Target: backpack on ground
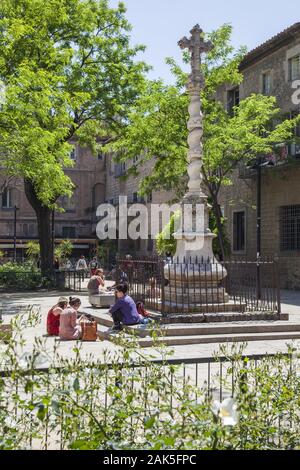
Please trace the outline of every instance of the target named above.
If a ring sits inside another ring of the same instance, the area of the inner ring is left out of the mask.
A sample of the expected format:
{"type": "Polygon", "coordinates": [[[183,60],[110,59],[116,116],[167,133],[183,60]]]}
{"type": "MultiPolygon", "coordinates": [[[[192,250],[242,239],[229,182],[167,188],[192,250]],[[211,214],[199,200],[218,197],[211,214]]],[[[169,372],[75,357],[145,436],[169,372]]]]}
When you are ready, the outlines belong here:
{"type": "Polygon", "coordinates": [[[145,318],[148,318],[150,314],[146,310],[144,306],[143,302],[140,301],[136,303],[137,310],[140,315],[145,318]]]}
{"type": "Polygon", "coordinates": [[[90,317],[90,318],[83,316],[80,320],[80,324],[82,332],[81,340],[84,341],[97,341],[98,337],[97,328],[97,324],[94,319],[94,318],[90,317]]]}

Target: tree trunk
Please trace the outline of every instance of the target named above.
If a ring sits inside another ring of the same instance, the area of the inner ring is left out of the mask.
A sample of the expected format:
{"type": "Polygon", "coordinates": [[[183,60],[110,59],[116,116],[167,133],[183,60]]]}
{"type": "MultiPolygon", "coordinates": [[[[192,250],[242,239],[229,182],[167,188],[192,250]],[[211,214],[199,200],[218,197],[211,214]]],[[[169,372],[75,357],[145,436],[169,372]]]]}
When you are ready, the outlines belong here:
{"type": "Polygon", "coordinates": [[[222,214],[220,206],[218,202],[218,200],[217,195],[212,192],[211,193],[211,194],[213,202],[213,209],[215,217],[217,227],[218,231],[218,238],[221,252],[222,260],[223,262],[225,259],[226,254],[225,251],[225,247],[223,233],[222,214]]]}
{"type": "Polygon", "coordinates": [[[24,179],[25,193],[27,198],[30,204],[34,210],[36,214],[38,227],[38,232],[40,248],[40,264],[42,276],[46,277],[50,276],[53,270],[53,249],[51,235],[51,221],[50,223],[51,215],[51,209],[48,207],[43,205],[38,198],[35,191],[34,186],[30,181],[24,179]]]}

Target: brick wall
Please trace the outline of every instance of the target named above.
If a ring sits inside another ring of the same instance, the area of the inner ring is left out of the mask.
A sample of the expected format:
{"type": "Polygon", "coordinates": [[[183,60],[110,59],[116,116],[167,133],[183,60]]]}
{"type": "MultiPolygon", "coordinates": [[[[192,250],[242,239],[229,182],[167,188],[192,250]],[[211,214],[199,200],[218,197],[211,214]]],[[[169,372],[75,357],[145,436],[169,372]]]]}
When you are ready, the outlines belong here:
{"type": "MultiPolygon", "coordinates": [[[[264,169],[262,176],[262,231],[261,235],[262,243],[262,256],[279,256],[281,270],[281,286],[287,288],[300,288],[300,251],[280,252],[280,207],[290,205],[300,205],[300,194],[299,190],[300,170],[298,162],[294,162],[291,166],[264,169]]],[[[288,59],[295,55],[300,53],[300,36],[298,35],[294,40],[243,70],[244,80],[240,87],[240,98],[242,99],[254,93],[262,93],[262,74],[269,71],[271,75],[271,95],[276,96],[278,104],[283,113],[300,112],[300,106],[292,103],[292,96],[295,90],[288,78],[288,59]]],[[[232,185],[222,189],[220,202],[224,207],[225,216],[227,220],[227,233],[231,243],[233,238],[233,215],[234,211],[244,210],[246,214],[246,248],[244,253],[232,253],[237,258],[245,256],[249,258],[256,258],[256,175],[246,179],[240,179],[238,169],[232,176],[232,185]]],[[[228,91],[230,86],[218,90],[218,98],[226,105],[228,91]]]]}

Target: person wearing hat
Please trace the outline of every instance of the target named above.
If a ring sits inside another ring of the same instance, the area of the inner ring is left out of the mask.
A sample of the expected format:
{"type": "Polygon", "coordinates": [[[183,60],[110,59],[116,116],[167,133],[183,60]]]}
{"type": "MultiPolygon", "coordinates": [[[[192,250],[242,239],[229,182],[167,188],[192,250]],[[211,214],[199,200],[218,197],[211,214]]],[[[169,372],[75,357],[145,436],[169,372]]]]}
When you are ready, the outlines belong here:
{"type": "Polygon", "coordinates": [[[49,336],[59,336],[60,316],[63,311],[67,308],[68,304],[68,299],[65,297],[60,297],[58,300],[57,304],[52,307],[49,311],[47,317],[47,332],[49,336]]]}

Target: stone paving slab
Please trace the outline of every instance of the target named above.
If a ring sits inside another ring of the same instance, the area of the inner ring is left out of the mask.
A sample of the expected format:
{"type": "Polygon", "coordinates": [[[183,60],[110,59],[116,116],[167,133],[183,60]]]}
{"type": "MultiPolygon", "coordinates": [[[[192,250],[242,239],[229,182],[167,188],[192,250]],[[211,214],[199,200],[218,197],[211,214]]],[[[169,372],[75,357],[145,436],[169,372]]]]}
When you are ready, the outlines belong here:
{"type": "MultiPolygon", "coordinates": [[[[41,323],[35,328],[29,328],[24,333],[27,344],[26,348],[29,350],[34,341],[34,337],[44,337],[47,345],[47,349],[52,350],[55,343],[55,339],[45,337],[45,329],[47,312],[56,302],[60,295],[70,296],[70,292],[42,292],[7,294],[2,294],[0,302],[7,302],[15,304],[40,304],[42,315],[41,323]]],[[[172,347],[174,358],[183,358],[212,357],[215,352],[219,350],[219,344],[212,343],[210,344],[197,344],[186,346],[180,346],[172,347]]],[[[287,344],[293,344],[300,348],[300,341],[281,340],[271,341],[266,340],[264,341],[254,341],[248,344],[246,351],[247,354],[261,354],[287,351],[287,344]]],[[[283,291],[282,296],[283,300],[282,311],[290,314],[290,321],[293,323],[300,322],[300,291],[283,291]]],[[[106,341],[101,341],[94,343],[82,343],[82,352],[87,355],[91,355],[98,359],[103,358],[105,351],[112,353],[118,349],[113,343],[106,341]]],[[[75,356],[74,349],[76,342],[58,342],[58,350],[67,357],[75,356]]],[[[87,293],[75,293],[82,301],[82,306],[86,308],[90,307],[89,306],[87,293]]],[[[148,348],[147,353],[143,349],[143,353],[152,355],[159,358],[161,354],[152,348],[148,348]]]]}

